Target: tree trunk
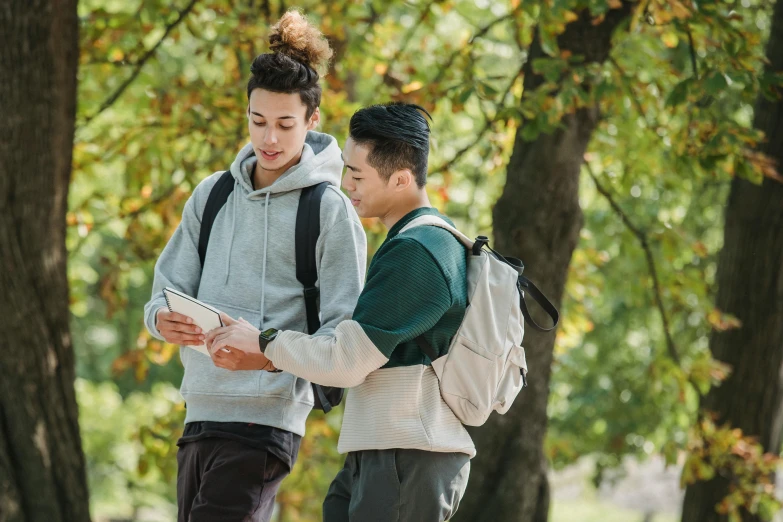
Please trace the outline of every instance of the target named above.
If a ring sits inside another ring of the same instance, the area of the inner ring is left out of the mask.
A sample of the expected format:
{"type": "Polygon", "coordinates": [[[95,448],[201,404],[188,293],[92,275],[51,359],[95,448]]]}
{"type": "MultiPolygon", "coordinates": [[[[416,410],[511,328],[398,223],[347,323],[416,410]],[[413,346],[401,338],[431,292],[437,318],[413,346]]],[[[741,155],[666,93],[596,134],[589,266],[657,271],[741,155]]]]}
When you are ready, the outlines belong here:
{"type": "MultiPolygon", "coordinates": [[[[599,119],[598,107],[580,110],[562,120],[563,128],[550,135],[541,134],[533,141],[525,141],[518,132],[507,171],[507,180],[502,194],[493,211],[495,247],[499,252],[522,259],[527,267],[526,273],[559,308],[561,303],[571,258],[584,220],[578,200],[579,176],[585,150],[599,119]]],[[[549,489],[543,444],[547,426],[547,405],[555,335],[539,333],[528,327],[525,334],[525,346],[529,368],[528,387],[522,391],[509,412],[505,416],[493,415],[484,427],[470,430],[479,451],[472,463],[470,485],[457,515],[456,520],[476,522],[538,522],[547,520],[549,508],[549,489]]],[[[631,4],[625,2],[622,9],[610,11],[602,23],[595,25],[586,11],[558,37],[559,48],[584,56],[587,62],[602,62],[608,58],[613,31],[631,14],[631,4]]],[[[532,60],[544,56],[537,35],[533,40],[524,71],[524,92],[530,92],[541,84],[542,78],[532,72],[532,60]]]]}
{"type": "Polygon", "coordinates": [[[9,0],[0,5],[0,263],[0,349],[0,522],[79,522],[89,520],[85,464],[81,446],[74,387],[74,359],[69,329],[68,289],[66,276],[65,219],[71,167],[76,101],[76,76],[78,60],[78,21],[75,0],[9,0]]]}
{"type": "MultiPolygon", "coordinates": [[[[783,395],[783,274],[783,183],[767,177],[760,186],[735,178],[732,182],[725,213],[724,245],[719,257],[716,282],[718,286],[717,308],[738,317],[742,324],[741,328],[713,334],[709,343],[713,357],[730,365],[734,369],[728,379],[720,386],[712,389],[702,402],[702,409],[719,414],[718,422],[742,429],[745,435],[757,437],[766,451],[777,454],[780,450],[783,395]]],[[[720,478],[687,486],[682,515],[683,522],[710,522],[727,520],[716,512],[715,507],[728,493],[728,480],[720,478]]],[[[765,133],[768,139],[759,150],[777,161],[778,171],[783,172],[783,90],[778,88],[778,99],[772,102],[760,95],[756,105],[754,126],[765,133]]],[[[768,70],[783,72],[783,1],[779,0],[775,6],[767,52],[768,70]]],[[[742,520],[761,520],[746,513],[742,520]]]]}

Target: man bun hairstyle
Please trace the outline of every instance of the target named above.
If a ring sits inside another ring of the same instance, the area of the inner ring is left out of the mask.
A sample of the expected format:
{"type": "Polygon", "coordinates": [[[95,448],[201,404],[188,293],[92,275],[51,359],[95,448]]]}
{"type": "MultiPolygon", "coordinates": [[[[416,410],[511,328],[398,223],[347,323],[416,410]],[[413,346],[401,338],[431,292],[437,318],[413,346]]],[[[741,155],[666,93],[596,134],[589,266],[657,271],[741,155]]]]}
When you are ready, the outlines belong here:
{"type": "Polygon", "coordinates": [[[252,91],[258,88],[279,93],[299,93],[302,101],[307,107],[306,119],[309,119],[320,104],[321,97],[320,76],[319,72],[324,73],[333,54],[328,42],[319,30],[308,22],[299,11],[290,10],[272,27],[269,37],[270,52],[257,56],[251,65],[251,76],[247,88],[247,95],[249,100],[252,91]]]}
{"type": "Polygon", "coordinates": [[[367,160],[370,165],[378,171],[382,179],[387,181],[396,170],[410,169],[414,175],[419,188],[426,186],[429,148],[430,127],[426,117],[433,119],[425,109],[418,105],[395,102],[378,105],[374,105],[358,110],[351,118],[349,128],[349,136],[356,143],[369,149],[367,160]]]}

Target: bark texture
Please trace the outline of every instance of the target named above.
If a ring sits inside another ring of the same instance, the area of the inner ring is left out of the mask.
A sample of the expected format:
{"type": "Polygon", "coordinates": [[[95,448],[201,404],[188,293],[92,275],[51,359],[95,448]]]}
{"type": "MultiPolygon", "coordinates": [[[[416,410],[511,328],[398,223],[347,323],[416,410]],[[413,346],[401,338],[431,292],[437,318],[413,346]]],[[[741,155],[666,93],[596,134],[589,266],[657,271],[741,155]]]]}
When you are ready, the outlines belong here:
{"type": "MultiPolygon", "coordinates": [[[[719,257],[716,281],[718,286],[717,307],[722,311],[737,316],[742,322],[741,328],[712,334],[710,348],[715,358],[732,366],[733,372],[720,387],[712,389],[702,402],[702,409],[718,413],[719,421],[741,429],[745,435],[756,436],[766,451],[778,454],[780,449],[783,403],[783,251],[783,183],[766,177],[760,186],[741,179],[733,179],[725,211],[724,245],[719,257]]],[[[728,520],[716,512],[715,507],[729,492],[729,482],[723,477],[689,486],[686,491],[682,516],[683,522],[713,522],[728,520]]],[[[778,99],[773,101],[760,96],[756,105],[754,126],[766,133],[767,140],[759,149],[777,161],[778,172],[783,172],[783,90],[778,88],[778,99]]],[[[783,1],[778,0],[775,6],[767,52],[769,70],[783,72],[783,1]]],[[[742,520],[753,521],[762,519],[746,513],[742,520]]]]}
{"type": "MultiPolygon", "coordinates": [[[[567,116],[562,121],[564,128],[548,135],[543,134],[533,141],[524,141],[521,132],[517,134],[507,173],[506,185],[493,211],[495,248],[501,253],[522,259],[526,266],[526,273],[559,309],[561,303],[570,262],[584,220],[578,199],[579,176],[584,153],[600,117],[596,106],[567,116]]],[[[485,522],[543,522],[547,520],[549,508],[549,489],[543,444],[547,426],[547,406],[555,333],[542,334],[527,327],[525,335],[525,347],[529,368],[528,387],[521,392],[510,411],[505,416],[493,415],[483,427],[470,430],[479,451],[473,460],[469,487],[456,517],[458,521],[485,522]]],[[[586,62],[603,62],[608,58],[615,29],[631,16],[631,4],[624,3],[622,9],[612,10],[601,23],[594,26],[588,12],[583,12],[558,39],[560,49],[585,56],[586,62]]],[[[544,81],[532,72],[532,61],[544,55],[537,36],[532,43],[524,70],[524,92],[531,92],[544,81]]],[[[540,324],[548,324],[542,313],[538,318],[540,324]]]]}
{"type": "Polygon", "coordinates": [[[78,23],[75,0],[10,0],[0,4],[0,264],[0,447],[0,522],[79,522],[89,520],[85,464],[81,446],[74,388],[74,360],[69,331],[68,289],[66,272],[65,223],[73,146],[78,56],[78,23]]]}

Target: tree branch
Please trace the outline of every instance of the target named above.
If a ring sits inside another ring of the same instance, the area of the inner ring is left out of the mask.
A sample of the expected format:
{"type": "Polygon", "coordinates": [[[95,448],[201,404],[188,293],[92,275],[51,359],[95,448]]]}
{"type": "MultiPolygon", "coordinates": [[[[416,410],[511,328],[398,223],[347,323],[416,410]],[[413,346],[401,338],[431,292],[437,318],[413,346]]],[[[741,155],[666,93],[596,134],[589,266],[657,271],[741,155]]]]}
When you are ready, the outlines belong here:
{"type": "Polygon", "coordinates": [[[424,8],[423,8],[417,21],[408,31],[403,38],[402,43],[393,56],[389,61],[388,66],[383,75],[383,83],[389,85],[399,88],[401,86],[401,82],[390,74],[394,64],[400,57],[407,47],[416,31],[428,16],[431,8],[439,0],[430,0],[424,8]]]}
{"type": "Polygon", "coordinates": [[[632,102],[635,106],[640,115],[644,120],[649,129],[649,126],[647,115],[641,103],[636,97],[636,95],[631,85],[625,81],[626,75],[625,71],[616,60],[613,56],[609,55],[609,61],[617,71],[621,78],[622,85],[627,89],[632,102]]]}
{"type": "MultiPolygon", "coordinates": [[[[612,208],[619,216],[628,229],[637,237],[644,251],[650,274],[653,282],[653,286],[656,305],[659,311],[663,325],[667,348],[669,355],[680,366],[681,360],[670,330],[669,319],[663,304],[661,288],[653,255],[648,241],[647,234],[632,222],[628,216],[614,199],[609,191],[600,184],[588,161],[584,163],[590,176],[593,180],[599,193],[603,195],[607,200],[612,208]]],[[[696,387],[697,393],[699,392],[698,386],[696,387]]]]}
{"type": "Polygon", "coordinates": [[[179,186],[175,184],[171,184],[164,192],[149,200],[132,211],[118,213],[117,215],[109,216],[101,220],[94,222],[89,232],[85,235],[81,236],[77,244],[71,249],[69,249],[69,253],[72,254],[80,251],[86,241],[94,231],[96,231],[103,227],[113,220],[118,219],[132,219],[156,205],[169,198],[179,186]]]}
{"type": "MultiPolygon", "coordinates": [[[[77,252],[82,248],[87,238],[97,230],[105,226],[113,220],[120,219],[133,219],[172,196],[179,186],[179,184],[172,184],[164,191],[146,201],[136,209],[125,212],[120,211],[115,215],[107,216],[100,220],[95,221],[87,235],[81,237],[75,247],[69,250],[70,255],[77,252]]],[[[193,184],[194,181],[192,177],[197,170],[194,164],[188,163],[184,164],[186,175],[184,180],[193,184]]],[[[198,163],[208,167],[221,157],[223,150],[217,150],[204,162],[198,163]]],[[[241,138],[241,132],[244,127],[241,123],[237,129],[237,136],[241,138]]],[[[84,201],[80,206],[84,208],[92,197],[84,201]]],[[[101,197],[101,194],[95,194],[95,197],[101,197]]],[[[122,206],[122,202],[120,202],[120,207],[122,206]]]]}
{"type": "MultiPolygon", "coordinates": [[[[478,31],[470,38],[465,47],[469,47],[474,43],[476,39],[480,38],[487,34],[494,26],[507,20],[513,18],[513,12],[497,18],[489,23],[478,31]]],[[[450,68],[456,58],[462,50],[462,47],[452,52],[435,78],[432,83],[439,84],[443,77],[450,68]]]]}
{"type": "Polygon", "coordinates": [[[100,106],[94,113],[87,117],[80,123],[79,127],[87,126],[94,118],[113,105],[117,100],[136,78],[145,64],[156,52],[158,48],[168,36],[172,30],[178,26],[187,16],[196,4],[198,0],[190,0],[189,4],[180,12],[176,20],[166,26],[164,33],[154,46],[138,60],[132,73],[100,106]]]}
{"type": "Polygon", "coordinates": [[[518,72],[510,82],[508,86],[500,98],[499,104],[495,112],[495,117],[491,118],[484,114],[485,121],[482,128],[471,143],[465,146],[456,153],[454,157],[444,163],[435,169],[429,172],[429,175],[443,172],[449,169],[455,163],[466,153],[480,142],[483,137],[492,127],[498,112],[503,108],[506,99],[516,81],[522,73],[521,67],[518,72]]]}
{"type": "Polygon", "coordinates": [[[685,27],[689,42],[690,57],[691,59],[694,78],[697,80],[699,79],[699,75],[697,61],[696,53],[692,33],[689,25],[686,21],[685,27]]]}

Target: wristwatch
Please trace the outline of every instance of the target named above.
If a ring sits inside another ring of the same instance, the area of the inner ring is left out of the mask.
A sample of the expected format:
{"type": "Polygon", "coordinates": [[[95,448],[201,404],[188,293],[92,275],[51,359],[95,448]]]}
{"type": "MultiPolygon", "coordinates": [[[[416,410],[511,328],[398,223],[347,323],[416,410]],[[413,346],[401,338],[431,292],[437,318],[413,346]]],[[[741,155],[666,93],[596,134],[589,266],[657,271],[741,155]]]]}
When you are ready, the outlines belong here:
{"type": "Polygon", "coordinates": [[[259,347],[262,354],[264,353],[269,343],[273,341],[277,336],[280,331],[274,328],[270,328],[259,333],[259,347]]]}

